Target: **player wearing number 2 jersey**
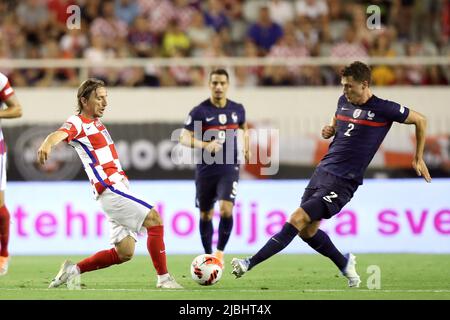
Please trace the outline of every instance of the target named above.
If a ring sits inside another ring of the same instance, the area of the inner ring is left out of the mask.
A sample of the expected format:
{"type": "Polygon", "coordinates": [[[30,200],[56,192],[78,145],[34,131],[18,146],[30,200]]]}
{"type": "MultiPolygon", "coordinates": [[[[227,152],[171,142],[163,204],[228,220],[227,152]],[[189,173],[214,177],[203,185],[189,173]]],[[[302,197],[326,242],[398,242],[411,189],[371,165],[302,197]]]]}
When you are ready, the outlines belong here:
{"type": "Polygon", "coordinates": [[[319,229],[321,219],[327,219],[338,213],[350,200],[360,184],[362,184],[364,172],[377,151],[386,135],[394,122],[409,124],[414,124],[416,128],[416,151],[412,166],[427,182],[432,181],[423,158],[425,140],[426,120],[424,116],[408,108],[397,103],[381,99],[372,94],[370,87],[370,68],[362,62],[355,62],[343,69],[341,80],[343,87],[344,95],[339,98],[335,114],[330,125],[326,126],[322,129],[322,136],[326,139],[334,137],[327,153],[317,167],[302,197],[300,207],[295,211],[279,233],[275,235],[252,257],[245,259],[232,259],[233,274],[239,277],[255,266],[283,249],[298,235],[317,252],[331,259],[347,279],[349,287],[358,287],[361,281],[355,267],[356,263],[355,258],[352,254],[343,255],[334,245],[326,233],[319,229]]]}
{"type": "Polygon", "coordinates": [[[96,270],[125,262],[131,259],[134,253],[137,234],[142,229],[147,231],[147,248],[157,273],[157,288],[175,289],[182,288],[168,272],[166,262],[165,244],[163,238],[163,224],[159,213],[150,205],[137,196],[130,192],[129,183],[124,172],[121,167],[114,144],[106,128],[100,120],[107,106],[107,94],[104,82],[96,79],[88,79],[82,83],[78,90],[78,114],[72,116],[56,131],[47,136],[38,151],[38,160],[42,165],[48,158],[53,146],[63,141],[74,147],[83,163],[85,170],[92,185],[95,198],[99,203],[108,217],[110,228],[110,239],[115,248],[101,251],[75,264],[67,260],[63,263],[59,272],[50,284],[50,288],[57,287],[65,283],[70,284],[82,273],[96,270]]]}
{"type": "Polygon", "coordinates": [[[237,192],[237,186],[239,178],[238,148],[237,139],[238,128],[244,130],[244,155],[247,162],[249,154],[247,128],[245,110],[243,105],[227,99],[226,95],[229,83],[228,73],[223,68],[211,71],[209,85],[211,92],[211,97],[192,109],[187,118],[184,129],[180,138],[181,143],[189,147],[201,149],[203,152],[201,161],[197,166],[195,179],[196,183],[196,205],[200,210],[200,234],[205,253],[212,254],[213,221],[214,203],[219,199],[220,213],[219,232],[216,255],[223,263],[223,252],[229,239],[233,224],[232,212],[237,192]]]}

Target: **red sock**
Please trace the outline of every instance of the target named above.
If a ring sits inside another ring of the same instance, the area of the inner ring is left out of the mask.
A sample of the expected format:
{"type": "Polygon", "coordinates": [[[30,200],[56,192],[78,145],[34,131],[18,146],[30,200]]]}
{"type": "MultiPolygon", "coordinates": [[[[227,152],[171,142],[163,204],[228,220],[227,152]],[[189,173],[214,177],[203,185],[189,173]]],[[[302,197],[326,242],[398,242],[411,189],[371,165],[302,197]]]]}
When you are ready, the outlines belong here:
{"type": "Polygon", "coordinates": [[[9,232],[10,220],[10,215],[5,205],[0,208],[0,256],[7,257],[8,257],[9,253],[8,252],[9,232]]]}
{"type": "Polygon", "coordinates": [[[77,263],[81,273],[92,271],[108,267],[112,265],[118,264],[122,263],[118,256],[117,252],[114,247],[113,249],[100,251],[93,255],[77,263]]]}
{"type": "Polygon", "coordinates": [[[147,241],[147,248],[153,262],[153,264],[156,270],[158,275],[162,275],[168,273],[167,268],[166,259],[165,246],[163,238],[164,228],[161,224],[160,226],[154,226],[147,229],[148,236],[147,241]]]}

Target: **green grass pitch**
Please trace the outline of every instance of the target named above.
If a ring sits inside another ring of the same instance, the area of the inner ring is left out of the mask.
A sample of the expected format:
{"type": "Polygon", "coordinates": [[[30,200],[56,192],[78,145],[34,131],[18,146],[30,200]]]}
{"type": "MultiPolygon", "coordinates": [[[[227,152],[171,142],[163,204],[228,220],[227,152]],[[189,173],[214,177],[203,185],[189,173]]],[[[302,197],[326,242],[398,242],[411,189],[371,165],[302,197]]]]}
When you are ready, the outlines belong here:
{"type": "MultiPolygon", "coordinates": [[[[93,272],[83,274],[81,280],[81,290],[70,290],[64,287],[53,289],[47,289],[49,282],[57,272],[61,263],[66,258],[59,256],[13,256],[10,265],[10,272],[5,276],[0,277],[0,300],[11,299],[50,299],[54,300],[65,299],[91,300],[96,299],[119,300],[134,299],[163,300],[167,299],[174,300],[229,300],[330,299],[450,299],[450,255],[384,254],[357,254],[357,269],[362,279],[361,287],[357,289],[347,288],[346,279],[339,275],[334,265],[327,259],[318,255],[302,255],[280,254],[261,264],[241,278],[236,280],[231,274],[231,254],[226,257],[226,266],[222,279],[215,285],[207,287],[200,286],[191,280],[189,268],[194,255],[168,255],[169,270],[185,288],[184,290],[161,290],[155,288],[156,278],[149,256],[136,256],[129,262],[93,272]],[[367,272],[370,265],[379,266],[381,273],[381,289],[368,289],[367,282],[372,274],[367,272]]],[[[83,257],[71,256],[72,261],[78,261],[83,257]]]]}

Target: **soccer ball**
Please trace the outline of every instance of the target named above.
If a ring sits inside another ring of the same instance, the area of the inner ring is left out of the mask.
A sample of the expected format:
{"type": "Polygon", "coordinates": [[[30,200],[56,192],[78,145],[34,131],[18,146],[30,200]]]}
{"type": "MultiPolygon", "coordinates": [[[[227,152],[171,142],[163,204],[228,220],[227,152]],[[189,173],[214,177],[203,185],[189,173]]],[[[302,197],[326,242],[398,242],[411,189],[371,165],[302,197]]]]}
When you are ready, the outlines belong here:
{"type": "Polygon", "coordinates": [[[203,254],[194,258],[191,265],[191,273],[192,279],[196,282],[201,285],[212,285],[218,282],[222,276],[223,270],[223,266],[221,262],[218,258],[213,255],[209,254],[203,254]]]}

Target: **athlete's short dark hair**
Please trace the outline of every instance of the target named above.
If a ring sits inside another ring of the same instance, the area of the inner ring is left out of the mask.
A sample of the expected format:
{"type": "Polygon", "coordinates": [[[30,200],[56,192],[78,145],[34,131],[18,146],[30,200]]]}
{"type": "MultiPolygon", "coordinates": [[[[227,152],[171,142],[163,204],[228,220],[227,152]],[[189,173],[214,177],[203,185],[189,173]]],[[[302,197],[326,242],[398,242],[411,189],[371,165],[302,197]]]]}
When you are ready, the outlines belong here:
{"type": "Polygon", "coordinates": [[[104,81],[98,79],[92,78],[90,78],[86,80],[79,86],[77,95],[77,99],[78,103],[77,110],[78,114],[80,114],[82,110],[82,106],[81,99],[82,97],[86,99],[88,99],[91,93],[96,90],[96,89],[101,87],[105,87],[105,85],[104,81]]]}
{"type": "Polygon", "coordinates": [[[356,61],[345,67],[344,68],[341,72],[341,76],[346,77],[353,77],[354,80],[360,82],[367,81],[370,86],[371,80],[371,71],[370,67],[362,62],[358,61],[356,61]]]}
{"type": "Polygon", "coordinates": [[[227,79],[228,83],[229,81],[229,76],[228,72],[225,69],[221,68],[217,68],[219,69],[215,69],[210,72],[209,80],[210,79],[211,81],[212,76],[215,75],[225,75],[227,79]]]}

